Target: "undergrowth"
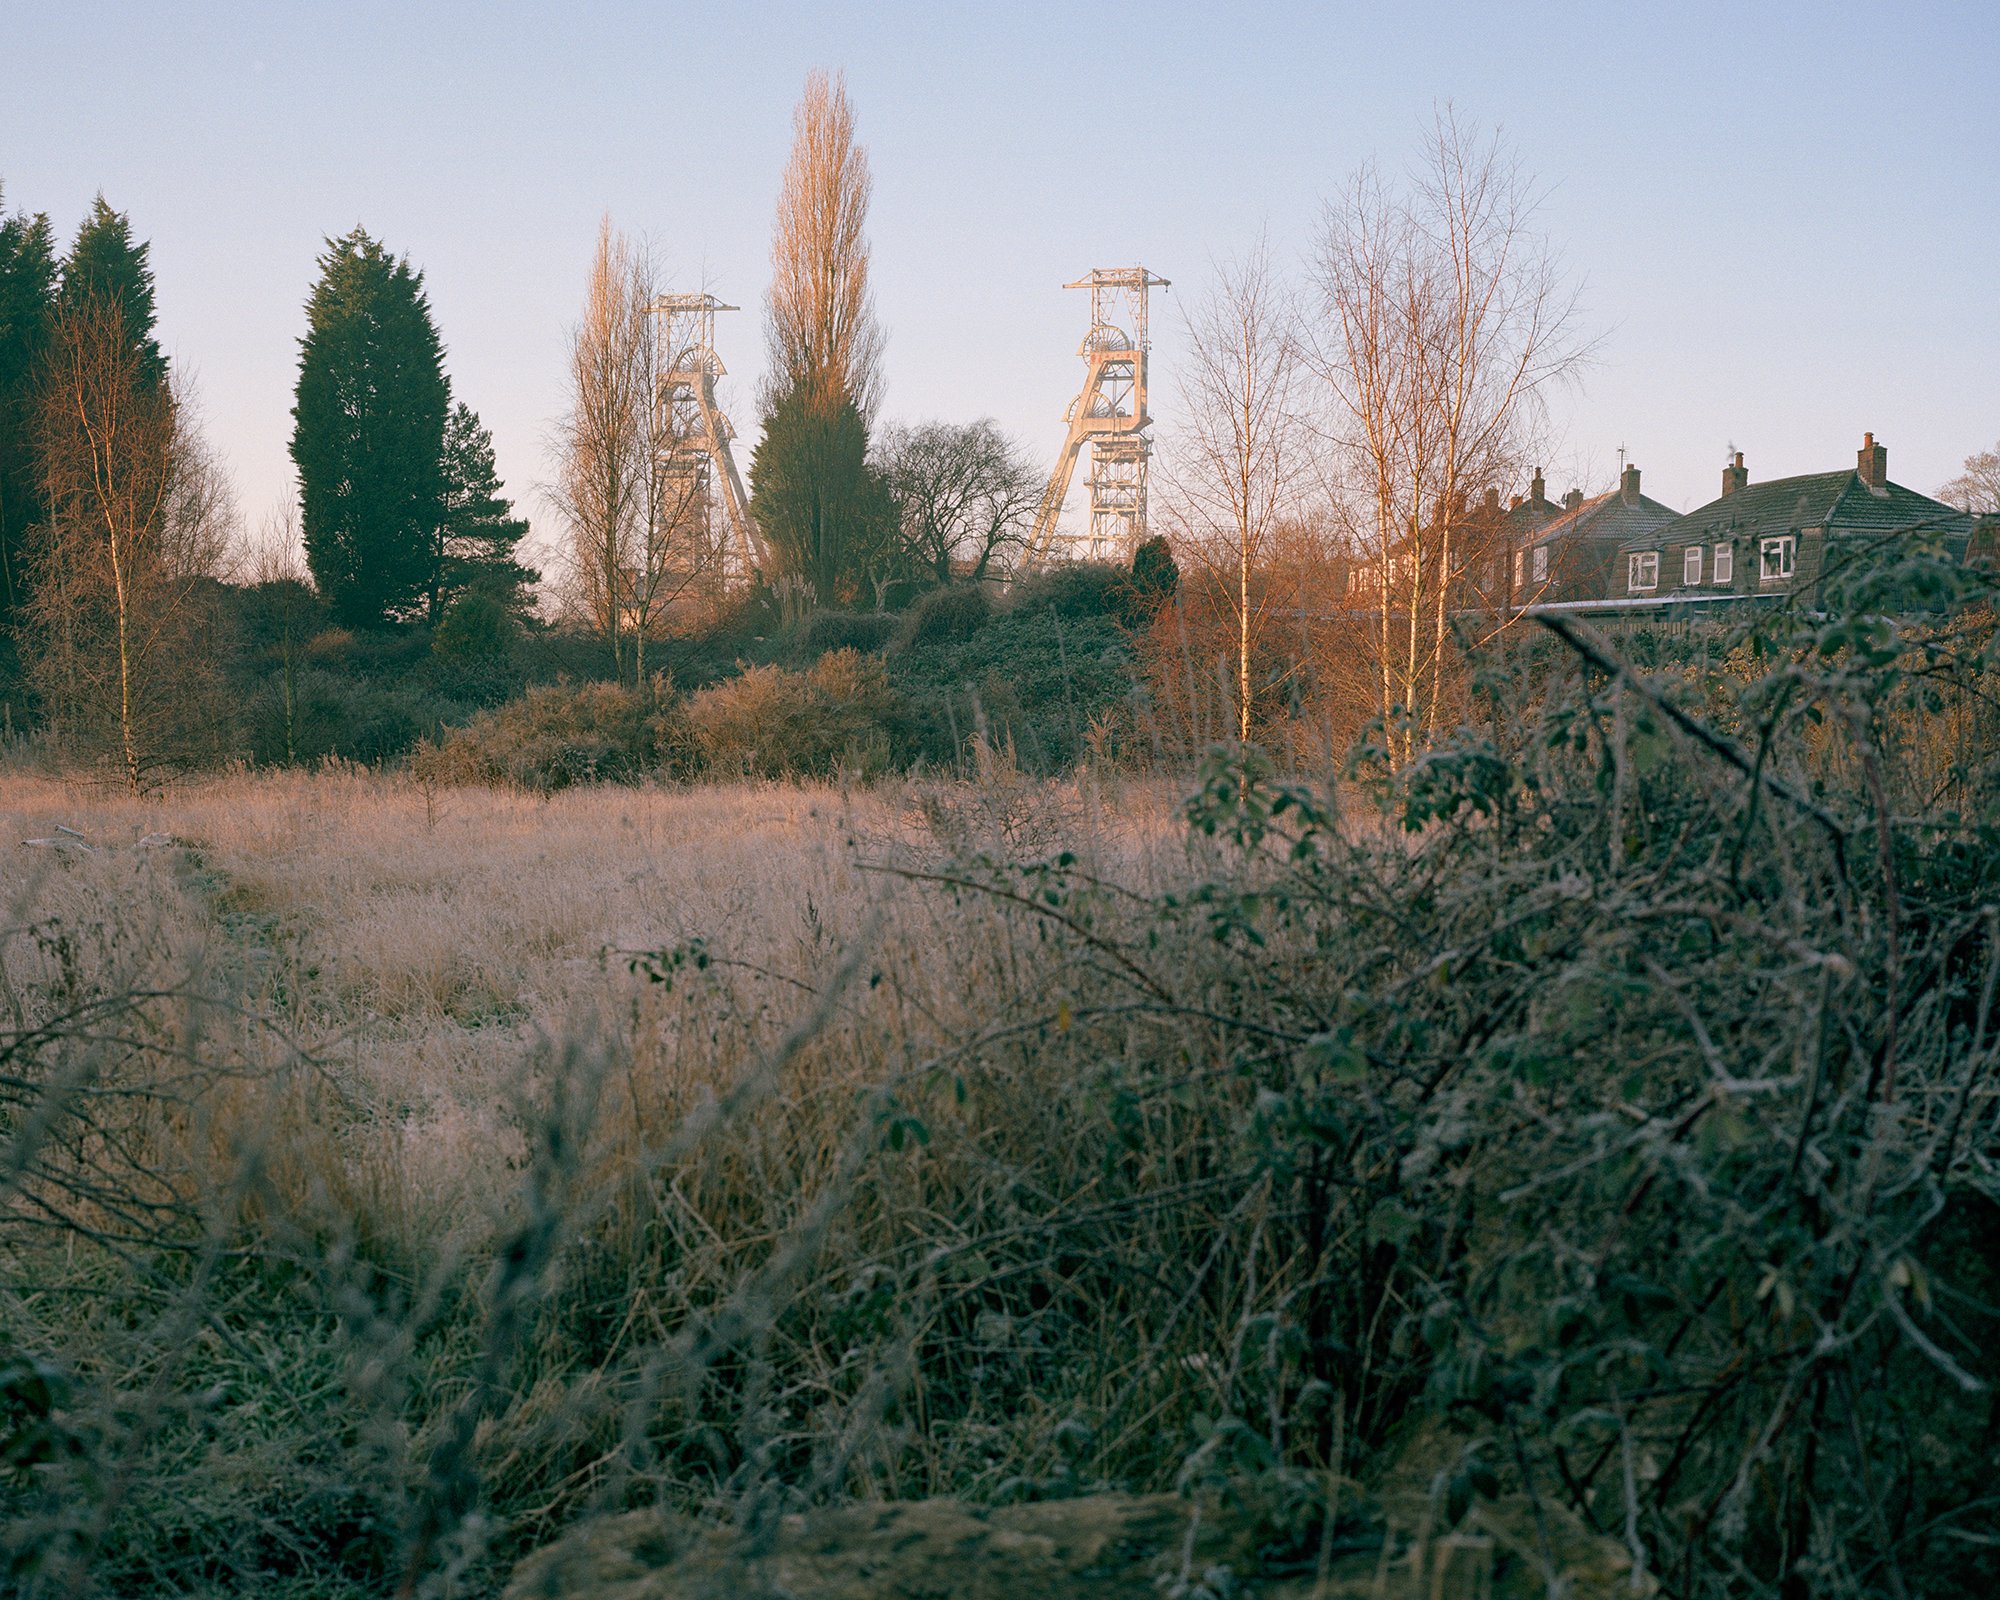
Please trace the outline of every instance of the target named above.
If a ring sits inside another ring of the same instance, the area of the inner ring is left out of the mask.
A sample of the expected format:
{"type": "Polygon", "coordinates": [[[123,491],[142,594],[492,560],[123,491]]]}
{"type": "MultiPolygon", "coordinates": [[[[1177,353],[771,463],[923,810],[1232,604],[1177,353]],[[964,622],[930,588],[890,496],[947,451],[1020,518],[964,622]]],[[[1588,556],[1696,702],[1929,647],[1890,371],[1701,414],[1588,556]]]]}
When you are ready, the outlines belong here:
{"type": "MultiPolygon", "coordinates": [[[[351,1158],[383,1118],[327,1045],[284,1033],[241,983],[54,879],[17,897],[7,924],[0,1120],[8,1208],[0,1255],[0,1441],[9,1581],[25,1593],[490,1593],[513,1556],[586,1513],[658,1500],[741,1523],[842,1496],[1059,1497],[1102,1486],[1218,1486],[1267,1508],[1272,1548],[1314,1548],[1331,1483],[1361,1485],[1388,1509],[1356,1536],[1393,1542],[1399,1494],[1448,1528],[1477,1500],[1510,1495],[1625,1545],[1641,1581],[1675,1597],[1984,1595],[2000,1525],[2000,1097],[1995,1087],[2000,901],[1991,623],[1982,578],[1911,546],[1891,569],[1854,574],[1827,615],[1765,618],[1702,683],[1642,671],[1587,627],[1564,622],[1528,685],[1516,651],[1475,688],[1475,720],[1400,770],[1366,744],[1338,788],[1294,782],[1255,750],[1217,750],[1202,768],[1175,882],[1125,884],[1068,849],[1022,857],[959,834],[942,853],[857,845],[882,892],[864,927],[817,931],[782,971],[705,934],[610,954],[604,1011],[530,1051],[493,1149],[512,1196],[485,1228],[410,1213],[397,1174],[351,1158]],[[1930,609],[1892,613],[1917,583],[1930,609]]],[[[1564,1581],[1545,1533],[1545,1587],[1564,1581]]]]}

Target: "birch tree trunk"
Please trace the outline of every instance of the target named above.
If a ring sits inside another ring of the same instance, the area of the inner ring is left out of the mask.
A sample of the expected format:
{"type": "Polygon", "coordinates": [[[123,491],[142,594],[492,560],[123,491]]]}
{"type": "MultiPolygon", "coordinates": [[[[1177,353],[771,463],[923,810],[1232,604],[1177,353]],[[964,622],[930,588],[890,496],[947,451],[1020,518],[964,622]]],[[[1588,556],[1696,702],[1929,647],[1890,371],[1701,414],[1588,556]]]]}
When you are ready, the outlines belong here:
{"type": "Polygon", "coordinates": [[[35,543],[40,576],[34,603],[31,654],[56,724],[87,743],[105,733],[122,781],[133,794],[143,793],[155,768],[211,754],[199,722],[214,711],[201,683],[214,642],[203,652],[194,640],[194,583],[216,566],[229,509],[220,476],[195,439],[189,412],[132,337],[121,305],[110,297],[86,296],[57,315],[39,387],[37,441],[50,514],[35,543]]]}
{"type": "Polygon", "coordinates": [[[1397,185],[1366,169],[1324,210],[1312,274],[1319,304],[1307,341],[1307,364],[1322,385],[1328,439],[1346,465],[1342,481],[1363,489],[1367,509],[1346,519],[1373,541],[1358,554],[1377,574],[1374,628],[1380,717],[1392,763],[1405,765],[1439,730],[1462,681],[1457,619],[1479,610],[1467,580],[1476,550],[1465,534],[1467,509],[1481,490],[1516,474],[1546,428],[1546,398],[1589,354],[1578,330],[1578,297],[1533,225],[1538,199],[1498,137],[1478,135],[1447,106],[1438,113],[1411,178],[1397,185]]]}
{"type": "Polygon", "coordinates": [[[1168,507],[1186,552],[1224,582],[1233,610],[1236,736],[1247,745],[1254,722],[1253,652],[1269,599],[1256,591],[1260,570],[1267,564],[1272,536],[1281,518],[1296,505],[1308,464],[1310,436],[1300,417],[1299,350],[1292,299],[1273,273],[1262,241],[1244,259],[1220,266],[1213,283],[1184,313],[1186,345],[1178,384],[1184,421],[1168,464],[1168,507]]]}

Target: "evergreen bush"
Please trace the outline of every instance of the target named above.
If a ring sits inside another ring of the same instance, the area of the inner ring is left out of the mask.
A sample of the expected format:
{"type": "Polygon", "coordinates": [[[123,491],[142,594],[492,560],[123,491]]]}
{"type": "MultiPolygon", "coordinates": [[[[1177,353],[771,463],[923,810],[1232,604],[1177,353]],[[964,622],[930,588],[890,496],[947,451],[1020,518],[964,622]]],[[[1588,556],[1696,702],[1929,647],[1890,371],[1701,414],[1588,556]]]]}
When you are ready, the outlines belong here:
{"type": "Polygon", "coordinates": [[[1060,608],[1013,605],[994,613],[986,625],[967,636],[928,643],[914,642],[887,657],[890,676],[909,704],[913,753],[933,763],[958,764],[982,724],[991,742],[1011,745],[1025,768],[1042,776],[1071,769],[1107,731],[1128,722],[1134,686],[1134,660],[1125,632],[1105,615],[1066,616],[1060,608]]]}
{"type": "Polygon", "coordinates": [[[1129,609],[1130,576],[1125,569],[1112,562],[1052,562],[1015,581],[1009,599],[1009,609],[1022,616],[1046,613],[1070,620],[1097,618],[1125,619],[1129,609]]]}
{"type": "Polygon", "coordinates": [[[935,587],[921,595],[904,616],[895,638],[896,649],[905,650],[920,646],[946,646],[969,639],[987,624],[994,608],[984,587],[975,583],[935,587]]]}
{"type": "Polygon", "coordinates": [[[798,652],[810,662],[831,651],[846,649],[867,653],[881,650],[896,631],[896,619],[883,613],[821,610],[810,616],[799,635],[798,652]]]}
{"type": "Polygon", "coordinates": [[[505,654],[512,632],[511,617],[505,604],[493,594],[474,589],[462,594],[451,603],[432,635],[431,646],[434,654],[443,659],[490,657],[505,654]]]}

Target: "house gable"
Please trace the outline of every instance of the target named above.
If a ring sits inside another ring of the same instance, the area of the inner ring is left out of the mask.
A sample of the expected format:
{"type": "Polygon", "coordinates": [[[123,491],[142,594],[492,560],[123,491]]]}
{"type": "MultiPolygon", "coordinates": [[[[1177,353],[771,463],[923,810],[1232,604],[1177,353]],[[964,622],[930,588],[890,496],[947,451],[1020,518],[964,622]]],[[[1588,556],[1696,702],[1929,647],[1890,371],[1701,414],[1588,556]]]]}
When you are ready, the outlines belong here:
{"type": "Polygon", "coordinates": [[[1749,484],[1740,453],[1725,471],[1722,496],[1646,535],[1625,541],[1619,549],[1624,562],[1612,572],[1608,598],[1685,599],[1792,595],[1815,589],[1826,569],[1829,554],[1843,543],[1906,531],[1935,528],[1963,549],[1973,519],[1934,499],[1887,480],[1885,448],[1867,436],[1856,468],[1749,484]],[[1654,590],[1633,588],[1631,557],[1657,553],[1660,579],[1654,590]],[[1726,574],[1717,572],[1717,556],[1723,557],[1726,574]]]}
{"type": "Polygon", "coordinates": [[[1618,488],[1578,503],[1563,516],[1549,523],[1522,547],[1516,603],[1531,604],[1597,599],[1624,588],[1618,554],[1628,541],[1644,538],[1677,518],[1674,510],[1640,492],[1640,469],[1628,465],[1618,488]]]}

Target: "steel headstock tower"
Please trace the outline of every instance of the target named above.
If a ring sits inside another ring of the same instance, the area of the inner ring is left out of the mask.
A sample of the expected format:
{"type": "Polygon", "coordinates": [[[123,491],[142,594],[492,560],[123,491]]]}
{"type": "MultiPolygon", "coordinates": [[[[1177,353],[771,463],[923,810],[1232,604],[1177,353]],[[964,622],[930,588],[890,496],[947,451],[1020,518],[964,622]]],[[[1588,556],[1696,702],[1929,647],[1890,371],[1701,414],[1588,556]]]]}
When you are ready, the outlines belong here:
{"type": "Polygon", "coordinates": [[[1091,326],[1078,351],[1087,365],[1084,386],[1067,411],[1068,433],[1036,516],[1025,559],[1030,566],[1047,559],[1058,541],[1057,525],[1081,450],[1088,443],[1091,453],[1088,533],[1066,538],[1072,556],[1127,559],[1145,534],[1150,415],[1146,412],[1149,288],[1169,283],[1142,267],[1096,270],[1065,288],[1091,290],[1091,326]]]}
{"type": "Polygon", "coordinates": [[[716,399],[715,382],[727,373],[714,348],[715,313],[737,310],[709,293],[661,295],[651,305],[659,356],[655,389],[656,488],[665,504],[680,509],[677,518],[693,564],[719,557],[726,577],[746,578],[766,565],[764,545],[748,514],[747,499],[730,447],[735,434],[716,399]],[[715,499],[721,500],[724,527],[715,527],[715,499]]]}

